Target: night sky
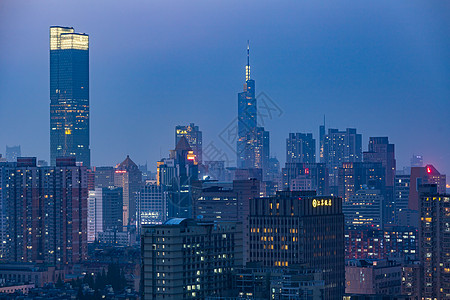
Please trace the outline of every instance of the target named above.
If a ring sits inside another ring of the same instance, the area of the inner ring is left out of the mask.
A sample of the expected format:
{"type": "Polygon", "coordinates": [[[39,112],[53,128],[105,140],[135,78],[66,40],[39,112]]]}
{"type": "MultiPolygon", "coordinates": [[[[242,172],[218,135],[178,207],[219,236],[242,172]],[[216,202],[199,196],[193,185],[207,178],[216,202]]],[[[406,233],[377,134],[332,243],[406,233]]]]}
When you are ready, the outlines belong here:
{"type": "MultiPolygon", "coordinates": [[[[174,148],[174,126],[195,122],[202,129],[204,147],[212,143],[220,149],[228,149],[218,135],[237,117],[237,94],[244,84],[247,40],[250,40],[252,78],[256,80],[256,91],[265,93],[282,112],[265,118],[264,125],[271,135],[271,153],[285,163],[285,140],[289,132],[311,132],[318,139],[318,128],[326,114],[327,127],[343,129],[354,126],[363,136],[363,150],[367,149],[369,136],[387,136],[396,147],[397,169],[409,164],[411,154],[424,154],[425,162],[434,164],[441,173],[450,174],[450,1],[378,1],[100,1],[0,1],[0,153],[5,153],[5,145],[22,145],[22,155],[49,160],[49,27],[53,25],[71,26],[90,35],[90,68],[91,146],[92,166],[114,165],[124,159],[127,154],[138,164],[147,162],[153,171],[157,160],[168,155],[168,150],[174,148]]],[[[228,151],[230,158],[236,158],[228,151]]]]}

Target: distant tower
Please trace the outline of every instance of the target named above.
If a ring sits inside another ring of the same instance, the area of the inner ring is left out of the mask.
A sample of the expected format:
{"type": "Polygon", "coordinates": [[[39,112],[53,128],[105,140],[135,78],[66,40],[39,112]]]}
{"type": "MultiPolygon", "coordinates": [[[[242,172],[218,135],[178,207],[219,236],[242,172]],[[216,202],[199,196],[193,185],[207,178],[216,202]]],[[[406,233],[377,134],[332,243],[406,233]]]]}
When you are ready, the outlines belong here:
{"type": "Polygon", "coordinates": [[[245,69],[245,82],[243,92],[238,94],[238,129],[237,152],[237,168],[258,168],[266,170],[269,165],[269,143],[269,132],[264,130],[264,127],[257,127],[257,100],[255,94],[255,81],[251,79],[250,74],[249,43],[247,44],[247,63],[245,69]]]}
{"type": "Polygon", "coordinates": [[[16,162],[18,157],[21,157],[21,146],[19,145],[15,146],[6,146],[6,154],[5,156],[7,161],[10,162],[16,162]]]}
{"type": "Polygon", "coordinates": [[[114,186],[123,188],[123,226],[132,225],[136,225],[137,216],[136,215],[136,203],[138,198],[138,194],[142,186],[142,174],[137,165],[132,161],[128,155],[127,155],[126,159],[121,163],[117,165],[115,169],[114,180],[114,186]]]}
{"type": "Polygon", "coordinates": [[[184,126],[180,125],[176,126],[175,131],[175,145],[177,145],[182,136],[185,136],[191,148],[196,156],[196,160],[198,163],[202,163],[202,131],[200,131],[198,126],[193,123],[188,124],[190,125],[184,126]]]}
{"type": "Polygon", "coordinates": [[[316,163],[316,142],[311,133],[306,134],[300,133],[289,133],[289,136],[286,140],[286,163],[316,163]]]}
{"type": "Polygon", "coordinates": [[[78,162],[82,162],[83,166],[90,167],[89,128],[89,36],[86,34],[76,33],[72,27],[51,26],[50,29],[50,149],[51,165],[55,167],[56,161],[56,157],[63,156],[75,156],[78,162]]]}

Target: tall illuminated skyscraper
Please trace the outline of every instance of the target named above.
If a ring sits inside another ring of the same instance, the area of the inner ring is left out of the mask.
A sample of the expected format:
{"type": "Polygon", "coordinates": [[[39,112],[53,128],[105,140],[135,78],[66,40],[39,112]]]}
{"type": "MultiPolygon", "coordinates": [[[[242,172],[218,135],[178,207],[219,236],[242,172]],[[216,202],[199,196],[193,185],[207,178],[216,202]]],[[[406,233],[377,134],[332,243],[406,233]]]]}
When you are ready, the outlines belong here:
{"type": "Polygon", "coordinates": [[[247,50],[246,81],[245,79],[243,92],[238,94],[238,130],[237,153],[237,164],[238,168],[248,168],[253,167],[254,155],[254,150],[256,142],[257,130],[257,104],[255,94],[255,81],[250,78],[249,47],[248,45],[247,50]]]}
{"type": "Polygon", "coordinates": [[[51,26],[50,31],[50,141],[50,151],[51,165],[55,166],[57,156],[76,156],[77,162],[82,162],[83,166],[90,167],[89,128],[89,36],[86,34],[76,33],[72,27],[51,26]]]}
{"type": "Polygon", "coordinates": [[[257,118],[257,100],[255,94],[255,81],[250,78],[249,47],[248,45],[247,50],[246,79],[243,92],[238,94],[238,129],[237,152],[237,168],[259,168],[265,170],[268,168],[268,163],[270,154],[269,145],[269,132],[264,130],[264,127],[258,127],[257,118]]]}

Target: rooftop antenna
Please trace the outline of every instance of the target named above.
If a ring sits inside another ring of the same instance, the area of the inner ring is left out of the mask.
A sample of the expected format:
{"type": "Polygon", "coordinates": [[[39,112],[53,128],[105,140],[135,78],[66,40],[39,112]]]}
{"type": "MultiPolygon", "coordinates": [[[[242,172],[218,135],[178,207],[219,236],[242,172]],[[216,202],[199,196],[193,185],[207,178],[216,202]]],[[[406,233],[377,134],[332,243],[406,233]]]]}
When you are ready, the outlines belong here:
{"type": "Polygon", "coordinates": [[[247,42],[247,57],[246,74],[246,81],[250,80],[250,68],[249,51],[249,39],[247,42]]]}

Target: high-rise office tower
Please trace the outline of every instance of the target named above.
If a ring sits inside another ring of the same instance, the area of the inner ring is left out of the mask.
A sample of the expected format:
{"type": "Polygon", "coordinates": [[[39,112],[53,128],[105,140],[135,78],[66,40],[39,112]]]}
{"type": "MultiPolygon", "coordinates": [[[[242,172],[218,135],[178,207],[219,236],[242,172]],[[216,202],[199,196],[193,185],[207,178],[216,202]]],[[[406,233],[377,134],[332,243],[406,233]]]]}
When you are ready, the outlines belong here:
{"type": "Polygon", "coordinates": [[[449,240],[450,238],[450,195],[438,193],[437,186],[434,184],[419,185],[420,204],[419,205],[420,214],[419,225],[419,232],[420,248],[419,253],[422,266],[421,283],[421,299],[450,299],[450,264],[449,260],[450,246],[449,240]]]}
{"type": "Polygon", "coordinates": [[[187,140],[183,135],[174,149],[170,151],[170,157],[162,160],[157,163],[157,183],[164,186],[168,194],[168,217],[192,217],[192,191],[191,187],[193,181],[198,180],[198,164],[196,160],[196,157],[187,140]]]}
{"type": "Polygon", "coordinates": [[[385,171],[380,162],[375,163],[359,162],[352,163],[343,163],[341,168],[339,168],[338,184],[338,195],[346,202],[360,190],[369,188],[370,189],[376,189],[380,191],[384,194],[385,188],[385,171]]]}
{"type": "Polygon", "coordinates": [[[311,133],[306,134],[300,133],[289,133],[289,136],[286,140],[286,163],[316,163],[316,140],[314,140],[311,133]]]}
{"type": "Polygon", "coordinates": [[[15,146],[6,146],[6,150],[5,155],[7,161],[10,162],[16,162],[18,157],[21,157],[21,146],[19,145],[15,146]]]}
{"type": "Polygon", "coordinates": [[[238,94],[238,129],[237,152],[237,168],[254,168],[267,169],[270,152],[269,147],[269,132],[265,131],[263,127],[257,127],[257,100],[255,94],[255,81],[250,78],[249,45],[247,48],[247,54],[246,77],[243,92],[238,94]]]}
{"type": "Polygon", "coordinates": [[[98,233],[107,231],[116,232],[122,232],[123,228],[123,188],[108,187],[106,188],[95,188],[95,190],[89,192],[88,203],[88,241],[91,242],[98,238],[98,233]]]}
{"type": "Polygon", "coordinates": [[[420,199],[419,189],[420,185],[425,184],[437,184],[437,193],[444,194],[446,191],[446,175],[440,173],[433,165],[429,164],[424,167],[412,167],[411,170],[410,185],[408,207],[412,210],[420,211],[419,199],[420,199]]]}
{"type": "Polygon", "coordinates": [[[186,126],[180,125],[176,126],[175,131],[175,144],[176,146],[183,135],[186,138],[190,146],[196,157],[197,162],[200,164],[202,163],[202,131],[200,131],[198,125],[196,127],[194,123],[190,123],[190,124],[186,126]]]}
{"type": "Polygon", "coordinates": [[[139,229],[143,224],[161,224],[166,220],[167,216],[167,193],[163,185],[158,185],[155,183],[151,182],[144,185],[141,189],[139,193],[137,207],[138,221],[138,225],[139,229]]]}
{"type": "Polygon", "coordinates": [[[338,171],[344,162],[362,162],[362,135],[357,133],[357,129],[348,128],[344,131],[339,131],[336,129],[328,129],[328,133],[324,135],[321,143],[323,146],[322,152],[320,155],[321,162],[325,163],[329,170],[330,188],[333,195],[337,195],[338,177],[338,171]]]}
{"type": "Polygon", "coordinates": [[[255,179],[247,179],[245,180],[233,180],[233,182],[212,182],[196,181],[193,185],[193,214],[194,218],[198,218],[205,221],[238,221],[242,223],[244,235],[243,255],[246,263],[248,256],[248,246],[249,242],[248,233],[248,217],[249,213],[250,199],[259,197],[260,191],[260,181],[255,179]]]}
{"type": "Polygon", "coordinates": [[[87,179],[87,167],[77,166],[73,157],[63,158],[57,158],[55,167],[36,167],[36,157],[18,158],[17,163],[0,163],[1,187],[0,192],[2,208],[2,219],[7,221],[1,229],[3,238],[1,258],[6,261],[15,262],[42,262],[52,265],[68,265],[81,262],[87,259],[87,200],[88,196],[87,179]]]}
{"type": "Polygon", "coordinates": [[[250,199],[249,229],[250,239],[250,262],[261,262],[266,267],[289,267],[296,264],[307,264],[312,268],[321,270],[324,274],[325,286],[324,299],[343,299],[345,277],[344,256],[344,216],[342,212],[342,200],[336,197],[316,196],[314,191],[283,191],[277,192],[276,196],[250,199]]]}
{"type": "Polygon", "coordinates": [[[56,157],[63,156],[75,156],[78,162],[82,162],[83,166],[90,167],[89,124],[89,35],[75,32],[74,28],[68,27],[52,26],[50,29],[50,157],[52,166],[56,166],[56,157]]]}
{"type": "Polygon", "coordinates": [[[383,215],[385,223],[392,223],[394,220],[394,212],[395,208],[394,197],[394,179],[396,172],[395,145],[389,143],[388,137],[370,137],[368,147],[368,151],[363,153],[363,161],[366,162],[374,162],[372,163],[380,162],[385,171],[385,189],[383,193],[385,203],[383,215]]]}
{"type": "Polygon", "coordinates": [[[237,268],[242,267],[242,229],[239,222],[198,222],[191,219],[173,218],[160,225],[144,225],[142,230],[141,243],[141,255],[142,259],[141,272],[141,281],[142,299],[147,300],[165,299],[169,300],[188,299],[208,299],[208,296],[215,297],[224,296],[224,292],[231,287],[231,274],[237,268]]]}
{"type": "Polygon", "coordinates": [[[115,186],[123,188],[123,226],[133,225],[137,225],[136,206],[137,198],[142,185],[142,174],[137,165],[132,161],[128,155],[127,155],[126,159],[121,163],[116,166],[114,176],[114,180],[115,186]]]}
{"type": "Polygon", "coordinates": [[[386,187],[393,187],[394,183],[394,178],[396,171],[395,149],[395,145],[389,143],[388,137],[370,137],[368,148],[368,151],[363,153],[363,162],[381,162],[383,167],[385,168],[385,177],[386,187]]]}

